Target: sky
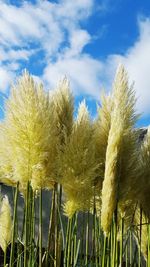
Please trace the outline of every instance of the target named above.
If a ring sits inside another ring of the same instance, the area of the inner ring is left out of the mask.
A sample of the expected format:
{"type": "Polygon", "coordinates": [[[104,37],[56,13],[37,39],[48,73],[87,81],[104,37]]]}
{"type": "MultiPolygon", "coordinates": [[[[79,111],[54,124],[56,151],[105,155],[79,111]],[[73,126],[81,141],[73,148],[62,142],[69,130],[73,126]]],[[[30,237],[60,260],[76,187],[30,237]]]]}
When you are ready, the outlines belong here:
{"type": "Polygon", "coordinates": [[[70,82],[70,86],[75,96],[76,107],[81,100],[85,98],[93,118],[96,113],[96,104],[99,103],[102,90],[109,92],[112,88],[112,84],[118,64],[122,63],[128,72],[130,84],[134,83],[134,88],[136,92],[137,101],[136,108],[137,112],[142,115],[137,125],[139,127],[150,125],[150,0],[56,0],[58,1],[38,0],[27,1],[19,0],[0,0],[0,118],[4,117],[3,108],[3,104],[6,97],[8,97],[11,85],[15,82],[17,77],[21,75],[24,69],[27,69],[33,76],[36,82],[42,82],[47,90],[53,90],[64,76],[67,76],[70,82]]]}

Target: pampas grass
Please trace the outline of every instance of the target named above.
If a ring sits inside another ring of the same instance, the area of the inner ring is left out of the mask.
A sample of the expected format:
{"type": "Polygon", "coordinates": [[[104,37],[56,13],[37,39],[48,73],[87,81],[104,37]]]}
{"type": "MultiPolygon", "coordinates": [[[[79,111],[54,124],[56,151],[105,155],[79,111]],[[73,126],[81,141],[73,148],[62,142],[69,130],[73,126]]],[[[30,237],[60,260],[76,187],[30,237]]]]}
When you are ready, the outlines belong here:
{"type": "Polygon", "coordinates": [[[8,246],[11,241],[12,233],[12,218],[11,209],[8,198],[5,194],[1,202],[0,211],[0,246],[5,253],[6,251],[6,250],[8,246]]]}
{"type": "Polygon", "coordinates": [[[42,85],[36,83],[26,70],[11,89],[10,96],[6,102],[4,119],[0,124],[0,181],[7,185],[16,187],[14,196],[13,223],[11,219],[11,210],[7,196],[2,199],[0,214],[0,245],[4,252],[4,266],[8,263],[6,255],[7,247],[11,242],[9,265],[13,266],[16,262],[17,267],[38,266],[66,267],[88,266],[99,267],[138,266],[150,267],[150,224],[149,199],[150,187],[149,183],[150,171],[150,130],[141,145],[139,141],[139,133],[135,128],[135,124],[138,118],[135,108],[136,100],[133,87],[129,86],[127,73],[122,65],[117,70],[112,93],[101,96],[101,105],[98,109],[98,115],[96,119],[91,118],[85,101],[81,102],[78,109],[77,118],[74,114],[74,100],[68,80],[65,78],[60,82],[55,90],[49,93],[45,91],[42,85]],[[43,248],[43,193],[45,189],[52,191],[51,209],[47,217],[49,217],[49,226],[47,247],[43,248]],[[18,197],[19,191],[24,195],[24,219],[22,233],[18,233],[18,197]],[[38,220],[38,238],[35,234],[35,229],[38,220]],[[82,230],[80,229],[81,217],[83,217],[82,230]],[[38,207],[38,215],[35,211],[38,207]]]}
{"type": "MultiPolygon", "coordinates": [[[[6,103],[6,112],[5,118],[1,126],[2,134],[3,150],[1,150],[2,164],[1,170],[4,174],[5,171],[6,181],[8,181],[7,177],[11,177],[12,183],[19,183],[20,190],[24,192],[26,189],[28,181],[30,181],[34,190],[39,190],[39,188],[49,187],[53,187],[54,183],[52,176],[54,162],[53,161],[53,143],[56,141],[52,138],[51,127],[51,123],[52,111],[50,107],[48,96],[41,85],[35,84],[31,76],[26,72],[24,72],[22,77],[18,80],[16,85],[12,88],[10,96],[6,103]],[[7,162],[3,162],[6,158],[7,162]],[[9,159],[9,165],[7,164],[9,159]]],[[[5,178],[3,174],[3,182],[5,178]]]]}
{"type": "Polygon", "coordinates": [[[90,207],[90,202],[92,198],[93,194],[93,190],[95,174],[97,169],[98,165],[95,160],[95,149],[94,151],[95,146],[93,136],[93,129],[88,112],[85,102],[82,102],[79,107],[78,112],[77,118],[73,126],[72,132],[62,158],[62,167],[61,171],[62,175],[62,179],[61,181],[67,200],[67,201],[64,205],[65,214],[66,214],[70,217],[77,211],[84,210],[88,210],[90,207]]]}
{"type": "Polygon", "coordinates": [[[131,149],[131,144],[135,145],[134,144],[133,131],[133,127],[136,121],[135,108],[135,98],[133,88],[128,86],[128,81],[127,74],[123,66],[119,66],[114,84],[113,99],[114,106],[113,110],[111,114],[111,125],[108,138],[108,144],[106,152],[106,158],[104,179],[102,191],[102,207],[101,216],[102,226],[106,235],[109,231],[112,220],[113,214],[117,207],[117,203],[120,197],[119,195],[120,191],[120,181],[124,181],[121,183],[126,183],[126,179],[130,178],[124,178],[127,172],[132,171],[132,158],[134,155],[134,149],[131,149]],[[126,158],[126,153],[128,153],[128,158],[126,158]]]}

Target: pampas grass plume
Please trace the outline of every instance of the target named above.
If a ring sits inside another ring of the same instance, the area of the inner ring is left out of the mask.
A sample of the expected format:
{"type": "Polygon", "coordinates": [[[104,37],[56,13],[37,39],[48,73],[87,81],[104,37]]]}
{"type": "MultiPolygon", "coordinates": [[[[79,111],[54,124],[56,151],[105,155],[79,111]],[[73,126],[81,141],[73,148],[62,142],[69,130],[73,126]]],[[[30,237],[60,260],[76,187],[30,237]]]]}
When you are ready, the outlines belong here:
{"type": "Polygon", "coordinates": [[[50,93],[50,99],[52,107],[53,116],[53,120],[54,126],[56,132],[55,133],[58,137],[59,138],[58,142],[62,145],[64,144],[65,140],[70,134],[72,129],[73,121],[74,103],[74,99],[72,94],[70,90],[70,87],[68,79],[65,77],[64,79],[59,82],[58,87],[54,91],[50,93]]]}
{"type": "Polygon", "coordinates": [[[64,151],[62,162],[62,171],[61,169],[62,177],[62,183],[65,194],[67,199],[67,203],[65,205],[65,214],[70,217],[74,214],[75,211],[80,210],[85,210],[89,209],[90,205],[90,201],[93,195],[93,183],[97,166],[95,159],[95,154],[93,136],[93,129],[90,120],[87,108],[85,102],[82,102],[79,107],[77,119],[74,123],[72,132],[70,136],[69,141],[64,151]]]}
{"type": "MultiPolygon", "coordinates": [[[[44,90],[42,85],[37,85],[29,74],[29,73],[25,71],[22,77],[18,80],[16,85],[12,88],[10,96],[6,103],[6,115],[2,125],[2,129],[4,138],[4,156],[6,152],[5,160],[8,156],[10,168],[10,173],[6,171],[5,176],[12,177],[12,181],[17,183],[19,180],[19,186],[21,191],[26,191],[27,182],[30,181],[34,191],[42,187],[43,188],[47,186],[48,181],[52,188],[54,182],[52,176],[54,166],[53,161],[54,156],[53,145],[55,138],[52,138],[51,125],[52,111],[50,107],[48,94],[44,90]]],[[[4,166],[8,166],[4,162],[4,166]]]]}
{"type": "Polygon", "coordinates": [[[7,198],[6,194],[1,203],[0,212],[0,246],[4,252],[6,251],[7,247],[11,240],[12,228],[11,208],[9,203],[8,196],[7,198]]]}
{"type": "MultiPolygon", "coordinates": [[[[96,160],[99,165],[99,167],[97,170],[97,172],[95,180],[95,194],[98,198],[100,197],[100,193],[102,189],[102,185],[104,177],[105,168],[106,150],[107,149],[108,137],[111,124],[111,114],[113,107],[112,95],[105,95],[104,92],[101,96],[101,106],[97,108],[98,113],[98,116],[94,123],[94,132],[95,150],[96,160]]],[[[98,203],[100,204],[99,200],[98,203]]],[[[100,209],[100,208],[101,207],[97,208],[100,209]]]]}
{"type": "MultiPolygon", "coordinates": [[[[122,162],[124,155],[124,147],[125,139],[128,143],[128,138],[131,134],[133,126],[135,122],[136,118],[134,111],[135,100],[134,91],[129,87],[127,73],[122,65],[118,68],[114,84],[113,97],[113,103],[114,107],[111,114],[111,125],[108,138],[108,144],[106,152],[106,156],[105,171],[104,179],[102,191],[102,202],[101,223],[104,231],[107,235],[112,221],[113,214],[115,210],[117,205],[117,201],[119,200],[119,183],[122,176],[125,171],[124,166],[122,166],[122,162]]],[[[126,147],[127,151],[129,147],[126,147]]],[[[130,157],[130,155],[127,156],[130,157]]],[[[130,158],[127,159],[130,160],[130,158]]]]}
{"type": "Polygon", "coordinates": [[[65,202],[63,206],[64,214],[66,216],[70,219],[71,219],[73,215],[74,215],[76,211],[80,210],[81,206],[80,208],[80,204],[76,203],[78,202],[73,200],[69,200],[65,202]]]}

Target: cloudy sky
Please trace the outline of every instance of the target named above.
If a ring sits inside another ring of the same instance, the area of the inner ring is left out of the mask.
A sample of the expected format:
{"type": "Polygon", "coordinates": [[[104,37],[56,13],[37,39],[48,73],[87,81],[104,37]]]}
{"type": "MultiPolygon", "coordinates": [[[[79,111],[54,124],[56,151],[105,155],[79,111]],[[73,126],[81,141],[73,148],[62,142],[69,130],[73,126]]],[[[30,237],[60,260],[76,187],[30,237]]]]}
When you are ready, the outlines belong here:
{"type": "Polygon", "coordinates": [[[135,82],[134,89],[135,87],[137,98],[137,111],[142,114],[140,119],[139,126],[145,126],[150,124],[150,0],[143,0],[60,0],[56,1],[40,0],[25,1],[21,0],[0,0],[0,102],[1,106],[0,117],[3,117],[2,107],[3,105],[3,100],[9,93],[10,86],[25,68],[34,76],[37,81],[41,80],[44,84],[46,89],[52,90],[57,85],[59,80],[65,75],[69,78],[72,89],[76,97],[76,103],[82,99],[86,98],[90,110],[94,117],[96,107],[96,103],[99,99],[100,93],[103,88],[107,91],[111,90],[111,86],[118,63],[123,63],[128,71],[131,82],[135,82]]]}

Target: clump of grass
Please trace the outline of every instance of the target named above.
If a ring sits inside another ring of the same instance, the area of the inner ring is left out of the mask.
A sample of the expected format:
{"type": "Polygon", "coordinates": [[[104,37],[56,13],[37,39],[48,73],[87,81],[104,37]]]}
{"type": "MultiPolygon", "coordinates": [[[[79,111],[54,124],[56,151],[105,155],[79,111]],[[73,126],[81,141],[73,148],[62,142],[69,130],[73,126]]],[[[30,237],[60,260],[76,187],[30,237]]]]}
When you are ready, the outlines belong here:
{"type": "Polygon", "coordinates": [[[133,87],[129,86],[127,73],[122,65],[117,72],[113,87],[113,93],[107,96],[103,94],[101,98],[101,107],[98,107],[98,116],[93,123],[84,100],[79,106],[77,117],[74,118],[74,101],[67,78],[63,79],[53,93],[48,94],[40,84],[36,84],[31,76],[25,71],[22,76],[13,87],[9,98],[6,102],[5,117],[0,124],[0,181],[8,185],[15,187],[13,221],[11,221],[11,213],[7,196],[2,201],[0,215],[0,245],[4,252],[4,267],[7,262],[7,247],[11,241],[9,266],[25,267],[30,266],[74,267],[81,266],[105,267],[132,266],[150,266],[150,228],[149,223],[150,215],[149,211],[150,139],[149,131],[142,145],[138,143],[138,132],[134,129],[137,118],[135,110],[136,99],[133,87]],[[51,209],[49,213],[49,226],[47,247],[43,249],[43,192],[47,188],[52,196],[51,209]],[[18,231],[18,223],[17,212],[19,190],[24,196],[24,221],[21,237],[18,231]],[[38,239],[35,235],[35,198],[38,198],[38,239]],[[80,224],[83,214],[83,224],[81,231],[80,224]],[[16,248],[18,253],[16,257],[16,248]]]}

